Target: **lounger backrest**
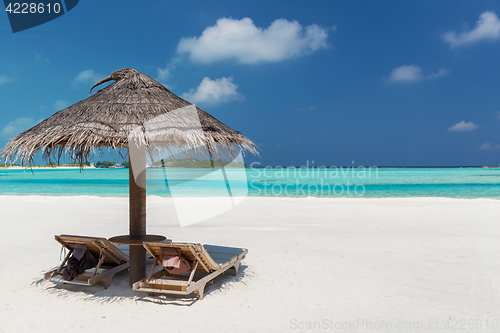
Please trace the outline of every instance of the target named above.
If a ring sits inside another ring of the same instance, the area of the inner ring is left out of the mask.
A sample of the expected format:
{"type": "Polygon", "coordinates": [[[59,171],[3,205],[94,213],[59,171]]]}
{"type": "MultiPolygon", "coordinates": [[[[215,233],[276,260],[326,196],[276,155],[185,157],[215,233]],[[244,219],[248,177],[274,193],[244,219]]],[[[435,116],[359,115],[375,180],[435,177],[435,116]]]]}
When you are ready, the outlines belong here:
{"type": "Polygon", "coordinates": [[[118,259],[121,263],[125,263],[129,261],[129,256],[119,249],[106,239],[102,239],[99,241],[105,251],[108,257],[114,257],[117,261],[118,259]]]}
{"type": "Polygon", "coordinates": [[[78,236],[70,235],[61,235],[55,237],[58,242],[71,251],[73,248],[72,244],[85,244],[89,252],[93,254],[96,259],[99,259],[101,254],[101,249],[106,255],[103,263],[106,264],[116,265],[128,262],[129,258],[120,250],[110,243],[107,239],[103,238],[95,237],[78,236]]]}
{"type": "Polygon", "coordinates": [[[217,246],[213,246],[207,245],[207,247],[212,248],[214,257],[212,255],[204,246],[198,243],[144,243],[144,246],[153,257],[158,260],[161,260],[161,247],[170,247],[179,248],[183,257],[193,263],[197,261],[199,264],[197,270],[208,272],[220,269],[234,262],[238,259],[244,257],[248,251],[245,249],[232,248],[217,246]],[[231,249],[236,251],[230,251],[233,255],[228,255],[227,249],[231,249]],[[224,249],[226,249],[225,253],[223,256],[224,249]]]}
{"type": "Polygon", "coordinates": [[[221,268],[225,267],[232,264],[238,260],[244,258],[248,252],[248,250],[244,248],[239,248],[222,246],[210,245],[205,244],[203,247],[205,251],[209,254],[212,260],[219,264],[221,268]]]}
{"type": "Polygon", "coordinates": [[[206,251],[200,250],[203,248],[201,244],[187,243],[149,243],[145,242],[144,246],[148,251],[156,260],[161,261],[162,256],[161,251],[161,247],[168,247],[179,248],[182,256],[192,263],[198,261],[199,264],[197,270],[200,271],[209,272],[220,269],[220,266],[215,261],[211,260],[206,257],[206,251]]]}

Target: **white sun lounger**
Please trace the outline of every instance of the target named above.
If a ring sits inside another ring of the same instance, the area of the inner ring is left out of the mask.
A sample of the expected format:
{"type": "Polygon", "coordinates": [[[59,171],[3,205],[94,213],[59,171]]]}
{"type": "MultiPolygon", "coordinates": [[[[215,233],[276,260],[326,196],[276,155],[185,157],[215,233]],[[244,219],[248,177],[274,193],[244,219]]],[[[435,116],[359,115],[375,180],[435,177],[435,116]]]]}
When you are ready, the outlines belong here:
{"type": "Polygon", "coordinates": [[[109,287],[113,275],[123,270],[128,269],[129,265],[129,257],[119,249],[109,242],[106,238],[90,237],[70,235],[61,235],[54,238],[65,248],[69,251],[59,268],[45,273],[44,278],[51,281],[82,285],[91,286],[98,282],[102,282],[105,288],[109,287]],[[98,261],[97,267],[85,271],[83,274],[79,275],[73,280],[67,281],[62,278],[62,273],[66,263],[73,252],[73,244],[82,244],[86,245],[86,250],[93,254],[98,261]]]}
{"type": "Polygon", "coordinates": [[[198,299],[202,301],[205,285],[219,275],[231,268],[233,268],[235,276],[238,272],[238,268],[240,263],[245,257],[248,252],[248,249],[209,245],[203,245],[195,243],[149,243],[145,242],[143,247],[151,254],[155,261],[147,278],[137,282],[133,286],[134,290],[152,293],[162,293],[184,295],[188,295],[194,293],[198,293],[198,299]],[[161,247],[168,247],[179,248],[181,251],[181,255],[191,263],[191,271],[188,271],[189,275],[176,275],[170,274],[161,266],[162,258],[161,247]],[[204,276],[200,278],[195,278],[195,272],[201,272],[204,276]],[[157,265],[161,268],[159,271],[155,272],[157,265]]]}

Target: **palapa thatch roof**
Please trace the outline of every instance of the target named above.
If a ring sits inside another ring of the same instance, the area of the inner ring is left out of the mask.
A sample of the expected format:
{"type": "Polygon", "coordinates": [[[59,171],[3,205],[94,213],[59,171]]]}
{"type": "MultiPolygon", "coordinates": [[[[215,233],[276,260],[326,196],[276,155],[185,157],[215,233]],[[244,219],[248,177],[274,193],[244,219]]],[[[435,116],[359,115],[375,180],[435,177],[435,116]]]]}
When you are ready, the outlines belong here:
{"type": "Polygon", "coordinates": [[[21,164],[31,164],[34,156],[37,152],[42,151],[45,159],[58,158],[66,151],[72,159],[81,163],[88,160],[89,155],[102,147],[125,148],[132,141],[139,145],[145,144],[150,148],[160,142],[171,152],[180,152],[189,149],[202,155],[206,148],[213,155],[234,155],[238,148],[257,154],[255,145],[247,138],[220,122],[209,114],[174,94],[154,79],[133,69],[120,69],[94,85],[91,89],[105,82],[115,80],[113,83],[85,99],[57,113],[9,141],[6,147],[0,152],[5,162],[20,160],[21,164]],[[194,124],[198,122],[198,129],[194,124]]]}

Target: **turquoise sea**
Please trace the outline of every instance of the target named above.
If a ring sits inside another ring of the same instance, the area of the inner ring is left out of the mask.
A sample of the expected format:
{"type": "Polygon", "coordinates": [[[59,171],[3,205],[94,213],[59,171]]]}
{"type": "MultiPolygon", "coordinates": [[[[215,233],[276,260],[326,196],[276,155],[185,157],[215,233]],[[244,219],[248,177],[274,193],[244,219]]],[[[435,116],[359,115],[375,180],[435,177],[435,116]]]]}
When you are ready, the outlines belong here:
{"type": "MultiPolygon", "coordinates": [[[[148,183],[148,195],[170,196],[223,196],[229,194],[235,196],[245,195],[248,191],[248,196],[287,197],[437,197],[464,198],[493,198],[500,199],[500,169],[462,168],[344,168],[268,168],[228,169],[223,174],[219,168],[215,173],[210,169],[147,169],[148,183]]],[[[128,169],[86,169],[81,171],[77,169],[0,169],[0,195],[83,195],[128,197],[128,169]]]]}

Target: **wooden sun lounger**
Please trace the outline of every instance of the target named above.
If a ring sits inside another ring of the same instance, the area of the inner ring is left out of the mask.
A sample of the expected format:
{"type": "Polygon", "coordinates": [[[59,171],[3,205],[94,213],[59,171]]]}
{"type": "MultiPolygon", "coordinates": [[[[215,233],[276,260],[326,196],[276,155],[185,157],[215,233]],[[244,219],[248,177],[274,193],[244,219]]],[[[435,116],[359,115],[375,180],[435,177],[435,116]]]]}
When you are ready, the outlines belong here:
{"type": "Polygon", "coordinates": [[[248,252],[248,249],[208,245],[204,245],[193,243],[149,243],[145,242],[144,246],[148,252],[152,255],[155,261],[147,278],[133,284],[133,290],[149,292],[150,294],[159,293],[186,295],[197,293],[199,301],[203,299],[205,285],[230,268],[234,268],[234,275],[238,274],[238,268],[240,263],[245,257],[248,252]],[[161,266],[162,258],[161,247],[172,247],[181,249],[181,255],[191,263],[191,270],[188,275],[176,275],[170,274],[161,266]],[[195,277],[195,272],[201,272],[204,276],[200,278],[195,277]],[[156,265],[161,268],[159,271],[155,272],[156,265]]]}
{"type": "Polygon", "coordinates": [[[129,257],[124,253],[112,244],[105,238],[66,235],[54,236],[58,242],[69,251],[59,268],[46,273],[43,278],[51,281],[90,286],[94,285],[98,282],[102,282],[105,288],[109,287],[113,275],[123,270],[128,269],[129,265],[129,257]],[[96,267],[88,270],[71,281],[67,281],[62,278],[62,273],[66,263],[73,252],[73,244],[85,244],[87,250],[99,261],[96,267]]]}

